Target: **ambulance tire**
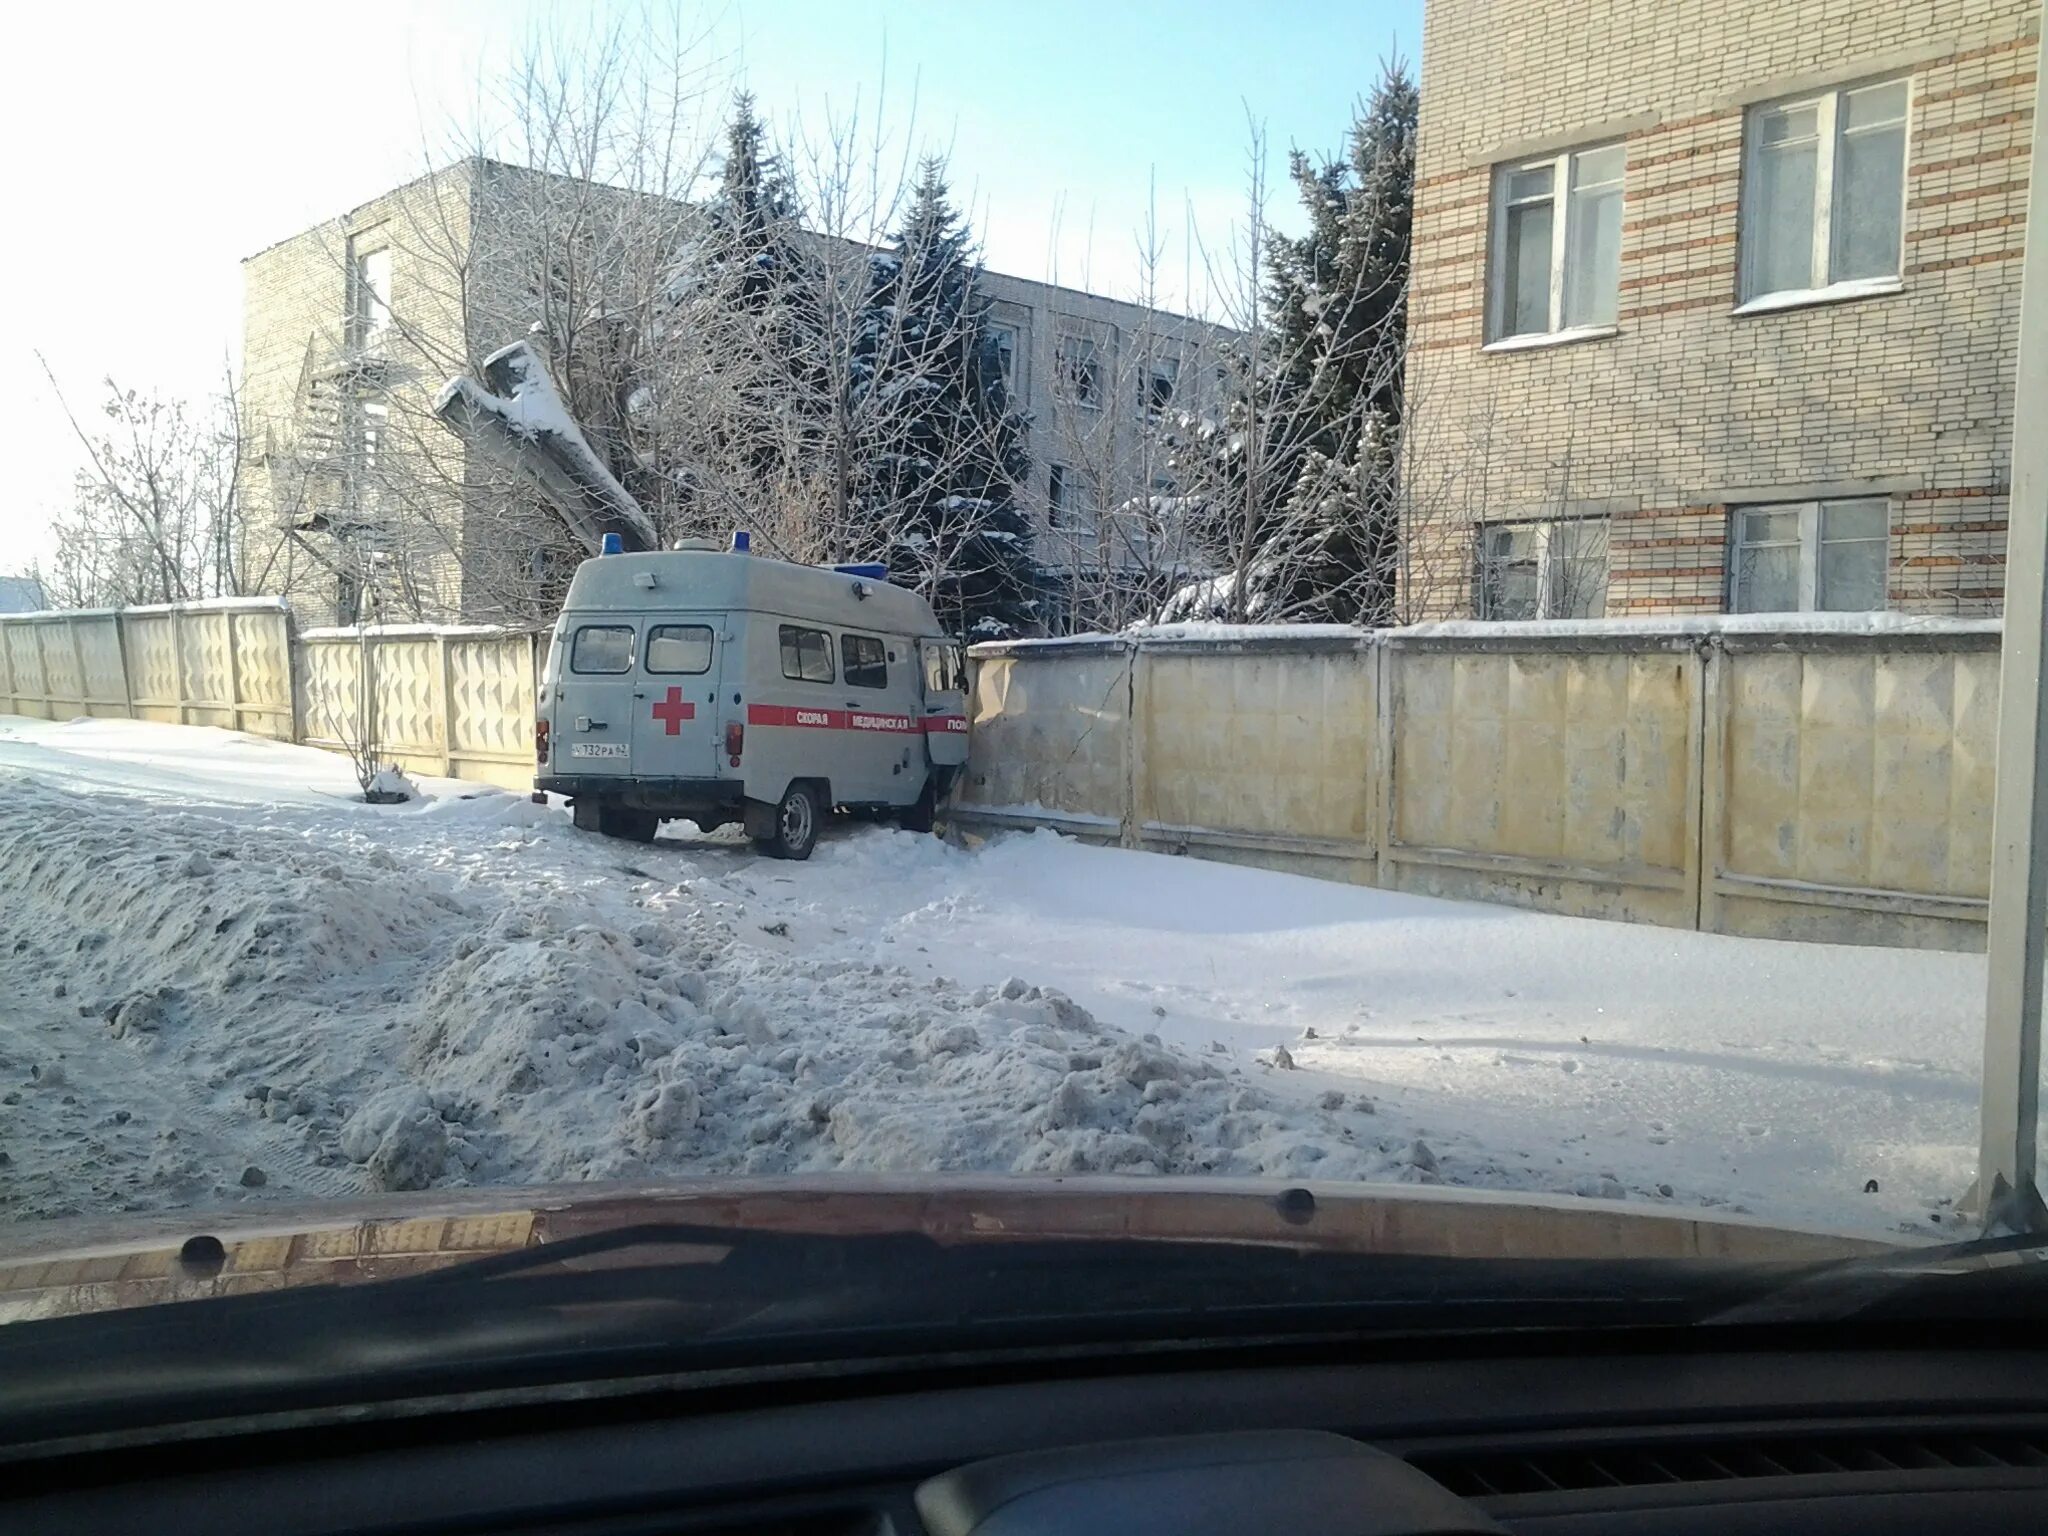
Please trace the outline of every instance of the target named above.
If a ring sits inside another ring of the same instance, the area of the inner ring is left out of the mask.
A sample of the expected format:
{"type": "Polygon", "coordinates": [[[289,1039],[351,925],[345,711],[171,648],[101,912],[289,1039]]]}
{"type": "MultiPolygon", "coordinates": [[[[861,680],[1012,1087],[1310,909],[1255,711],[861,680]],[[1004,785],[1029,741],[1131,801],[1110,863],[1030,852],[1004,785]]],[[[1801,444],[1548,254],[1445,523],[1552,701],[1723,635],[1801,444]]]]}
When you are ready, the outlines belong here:
{"type": "Polygon", "coordinates": [[[607,836],[643,843],[651,843],[655,838],[660,819],[654,812],[622,806],[607,805],[600,810],[599,828],[607,836]]]}
{"type": "Polygon", "coordinates": [[[935,777],[928,775],[924,788],[915,802],[898,813],[897,820],[899,826],[906,831],[919,834],[929,834],[934,831],[937,800],[937,789],[935,777]]]}
{"type": "Polygon", "coordinates": [[[772,826],[767,835],[756,838],[757,845],[770,857],[796,861],[807,860],[812,851],[824,812],[817,788],[809,782],[798,780],[790,784],[781,800],[774,808],[772,826]]]}

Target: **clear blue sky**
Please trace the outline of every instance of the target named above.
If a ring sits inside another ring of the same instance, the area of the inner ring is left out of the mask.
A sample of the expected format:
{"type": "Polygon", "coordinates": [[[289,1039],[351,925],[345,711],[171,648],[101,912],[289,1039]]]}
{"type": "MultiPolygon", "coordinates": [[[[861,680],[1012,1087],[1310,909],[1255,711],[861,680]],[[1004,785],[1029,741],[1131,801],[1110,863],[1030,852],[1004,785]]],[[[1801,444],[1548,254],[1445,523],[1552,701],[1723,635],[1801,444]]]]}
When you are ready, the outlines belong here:
{"type": "MultiPolygon", "coordinates": [[[[32,9],[14,20],[14,57],[27,61],[0,100],[15,207],[35,207],[34,238],[0,241],[0,283],[15,301],[0,349],[0,417],[20,468],[0,509],[0,573],[48,552],[47,517],[63,501],[78,456],[34,354],[40,349],[75,406],[91,404],[106,373],[133,387],[199,393],[239,351],[240,258],[413,175],[474,115],[479,88],[535,28],[583,27],[593,7],[545,0],[358,0],[344,11],[247,0],[188,6],[82,2],[32,9]]],[[[879,104],[899,145],[945,153],[993,268],[1129,295],[1140,280],[1135,238],[1155,186],[1165,297],[1177,297],[1189,272],[1189,214],[1206,245],[1221,248],[1244,207],[1249,120],[1262,122],[1269,139],[1273,213],[1284,216],[1286,148],[1336,149],[1356,99],[1391,52],[1418,66],[1421,0],[1301,0],[980,4],[912,0],[766,0],[682,7],[701,44],[708,100],[745,84],[774,125],[820,132],[829,114],[879,104]]],[[[649,6],[623,0],[603,9],[638,19],[649,6]]]]}

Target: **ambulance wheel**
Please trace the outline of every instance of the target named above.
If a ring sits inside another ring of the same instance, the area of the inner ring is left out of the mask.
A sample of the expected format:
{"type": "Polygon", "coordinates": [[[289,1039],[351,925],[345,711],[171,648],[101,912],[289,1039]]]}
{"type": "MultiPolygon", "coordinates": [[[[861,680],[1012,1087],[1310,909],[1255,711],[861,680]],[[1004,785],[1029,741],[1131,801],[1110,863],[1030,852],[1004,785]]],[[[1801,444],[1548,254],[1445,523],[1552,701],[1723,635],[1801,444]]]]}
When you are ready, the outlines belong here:
{"type": "Polygon", "coordinates": [[[815,843],[822,814],[820,799],[814,786],[801,780],[790,784],[780,802],[775,806],[772,828],[766,836],[756,839],[765,854],[777,858],[800,861],[809,858],[815,843]]]}
{"type": "Polygon", "coordinates": [[[599,830],[607,836],[643,843],[653,842],[660,820],[653,812],[628,807],[607,805],[602,807],[599,814],[599,830]]]}
{"type": "Polygon", "coordinates": [[[935,778],[928,776],[918,799],[910,806],[898,813],[897,822],[902,829],[913,833],[928,834],[934,830],[937,799],[937,791],[935,778]]]}

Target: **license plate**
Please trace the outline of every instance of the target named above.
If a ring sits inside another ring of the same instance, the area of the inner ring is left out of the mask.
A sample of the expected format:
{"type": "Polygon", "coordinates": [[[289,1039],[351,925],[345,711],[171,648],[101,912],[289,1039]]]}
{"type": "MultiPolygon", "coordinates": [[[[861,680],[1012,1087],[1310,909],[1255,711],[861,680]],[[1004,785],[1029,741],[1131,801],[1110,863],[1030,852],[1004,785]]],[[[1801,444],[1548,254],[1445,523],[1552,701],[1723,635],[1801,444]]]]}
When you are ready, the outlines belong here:
{"type": "Polygon", "coordinates": [[[572,744],[569,754],[574,758],[623,758],[628,756],[629,751],[628,744],[622,743],[581,742],[572,744]]]}

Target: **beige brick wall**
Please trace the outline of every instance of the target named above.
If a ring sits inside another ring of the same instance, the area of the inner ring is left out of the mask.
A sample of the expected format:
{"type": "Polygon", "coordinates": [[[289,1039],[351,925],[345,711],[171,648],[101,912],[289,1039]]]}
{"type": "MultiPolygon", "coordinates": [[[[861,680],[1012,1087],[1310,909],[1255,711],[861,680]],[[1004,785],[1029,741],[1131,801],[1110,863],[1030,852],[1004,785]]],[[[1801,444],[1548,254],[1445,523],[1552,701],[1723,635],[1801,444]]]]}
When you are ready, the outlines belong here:
{"type": "Polygon", "coordinates": [[[2035,68],[2036,0],[1621,0],[1430,0],[1425,17],[1410,369],[1412,497],[1407,604],[1414,617],[1470,610],[1474,520],[1564,512],[1610,517],[1609,614],[1718,610],[1725,602],[1729,505],[1861,492],[1891,500],[1890,605],[1923,612],[1995,612],[2002,587],[2011,387],[2035,68]],[[1737,316],[1737,263],[1744,109],[1816,88],[1910,76],[1903,292],[1848,302],[1737,316]],[[1627,144],[1617,334],[1564,346],[1484,352],[1491,166],[1505,160],[1620,139],[1627,144]]]}
{"type": "Polygon", "coordinates": [[[470,167],[464,163],[406,185],[244,259],[243,407],[256,451],[243,483],[253,517],[300,524],[266,587],[291,597],[303,623],[334,619],[341,570],[358,571],[363,562],[344,553],[322,518],[340,518],[363,501],[349,489],[361,455],[360,407],[368,402],[388,410],[379,447],[382,515],[392,531],[376,576],[387,618],[453,616],[463,606],[459,519],[443,514],[424,524],[398,504],[429,499],[420,488],[461,483],[463,452],[427,414],[433,393],[470,356],[462,284],[470,227],[470,167]],[[367,370],[350,328],[353,258],[378,248],[391,251],[392,326],[367,370]]]}

